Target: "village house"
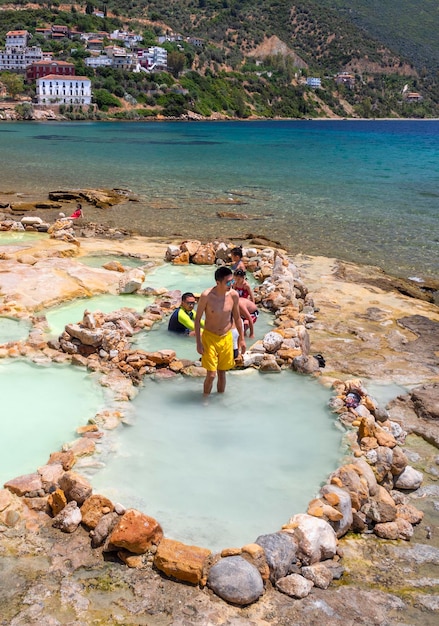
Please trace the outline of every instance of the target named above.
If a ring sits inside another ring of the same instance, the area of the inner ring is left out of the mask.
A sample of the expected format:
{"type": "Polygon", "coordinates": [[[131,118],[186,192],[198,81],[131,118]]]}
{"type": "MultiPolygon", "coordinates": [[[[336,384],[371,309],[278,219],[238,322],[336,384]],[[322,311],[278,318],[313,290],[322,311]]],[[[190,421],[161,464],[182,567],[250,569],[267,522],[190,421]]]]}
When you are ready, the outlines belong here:
{"type": "Polygon", "coordinates": [[[74,64],[59,60],[43,61],[38,61],[33,63],[26,68],[26,82],[32,82],[39,78],[52,74],[52,75],[65,76],[75,76],[75,68],[74,64]]]}
{"type": "Polygon", "coordinates": [[[419,93],[417,92],[405,92],[403,95],[404,100],[407,102],[419,102],[423,100],[423,96],[419,93]]]}
{"type": "Polygon", "coordinates": [[[319,77],[307,77],[306,82],[307,86],[308,86],[314,89],[321,88],[321,78],[319,77]]]}
{"type": "Polygon", "coordinates": [[[70,31],[68,26],[62,25],[52,25],[51,29],[52,33],[51,35],[52,39],[56,39],[69,38],[70,36],[70,31]]]}
{"type": "Polygon", "coordinates": [[[90,105],[92,96],[91,89],[91,82],[89,78],[82,76],[66,76],[62,77],[55,74],[50,74],[37,80],[36,85],[37,103],[40,105],[72,105],[76,106],[85,105],[90,105]]]}
{"type": "Polygon", "coordinates": [[[337,85],[344,85],[350,89],[352,89],[355,85],[355,77],[354,75],[347,72],[341,72],[335,77],[335,81],[337,85]]]}
{"type": "Polygon", "coordinates": [[[112,41],[117,41],[124,44],[126,47],[131,48],[135,47],[138,43],[142,41],[142,36],[132,32],[118,30],[114,30],[109,37],[112,41]]]}
{"type": "Polygon", "coordinates": [[[104,53],[98,54],[100,53],[92,53],[92,56],[85,58],[85,66],[95,69],[102,67],[111,67],[113,60],[104,53]]]}
{"type": "Polygon", "coordinates": [[[137,51],[137,59],[140,66],[149,71],[167,71],[167,52],[164,48],[157,46],[153,46],[146,49],[142,49],[137,51]]]}
{"type": "Polygon", "coordinates": [[[28,47],[29,33],[25,30],[16,30],[14,31],[9,31],[6,36],[6,45],[4,50],[0,50],[0,70],[4,70],[24,72],[29,65],[37,61],[50,59],[47,53],[44,53],[39,46],[28,47]]]}
{"type": "Polygon", "coordinates": [[[117,69],[128,70],[132,70],[136,67],[137,59],[133,53],[128,52],[126,48],[118,46],[105,46],[105,54],[112,60],[111,67],[117,69]]]}

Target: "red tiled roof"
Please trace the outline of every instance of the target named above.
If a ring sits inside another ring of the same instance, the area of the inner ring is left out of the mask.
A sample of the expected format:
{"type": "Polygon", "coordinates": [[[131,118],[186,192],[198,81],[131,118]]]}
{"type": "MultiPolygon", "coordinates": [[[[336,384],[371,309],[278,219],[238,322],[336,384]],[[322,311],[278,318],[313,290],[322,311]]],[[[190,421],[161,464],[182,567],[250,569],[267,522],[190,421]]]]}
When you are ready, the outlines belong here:
{"type": "Polygon", "coordinates": [[[89,78],[85,76],[62,76],[55,74],[49,74],[48,76],[42,77],[36,80],[67,80],[71,81],[86,80],[90,82],[89,78]]]}

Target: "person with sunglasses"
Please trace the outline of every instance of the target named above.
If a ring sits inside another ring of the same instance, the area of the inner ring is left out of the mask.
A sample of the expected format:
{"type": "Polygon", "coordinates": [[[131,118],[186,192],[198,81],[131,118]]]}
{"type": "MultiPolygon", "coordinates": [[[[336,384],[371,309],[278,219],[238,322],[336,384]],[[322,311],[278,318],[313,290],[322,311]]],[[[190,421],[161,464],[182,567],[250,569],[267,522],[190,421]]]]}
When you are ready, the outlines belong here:
{"type": "MultiPolygon", "coordinates": [[[[182,295],[181,304],[172,314],[169,320],[168,327],[168,331],[195,336],[195,313],[194,309],[196,302],[195,295],[191,292],[187,292],[182,295]]],[[[201,320],[201,327],[204,327],[204,320],[201,320]]]]}
{"type": "Polygon", "coordinates": [[[226,385],[226,372],[234,367],[235,363],[233,347],[232,325],[234,321],[238,334],[238,349],[243,353],[246,347],[243,331],[243,326],[239,310],[239,297],[237,292],[232,289],[233,281],[233,275],[230,267],[222,266],[217,269],[214,276],[216,285],[204,291],[200,296],[195,319],[195,332],[197,343],[197,350],[201,357],[202,366],[207,370],[203,388],[204,397],[207,398],[211,392],[215,379],[218,375],[217,386],[218,393],[224,393],[226,385]],[[205,318],[204,330],[201,335],[201,323],[203,314],[205,318]]]}

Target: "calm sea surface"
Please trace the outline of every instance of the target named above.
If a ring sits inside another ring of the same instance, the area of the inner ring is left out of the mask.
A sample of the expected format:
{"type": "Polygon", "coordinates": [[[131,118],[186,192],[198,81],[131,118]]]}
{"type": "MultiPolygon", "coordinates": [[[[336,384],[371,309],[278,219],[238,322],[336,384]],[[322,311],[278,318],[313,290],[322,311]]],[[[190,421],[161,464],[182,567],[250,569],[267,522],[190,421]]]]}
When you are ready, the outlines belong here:
{"type": "Polygon", "coordinates": [[[321,254],[380,266],[390,273],[405,276],[438,276],[439,269],[439,121],[269,121],[265,122],[117,123],[5,123],[0,125],[0,192],[17,191],[46,195],[49,190],[74,187],[129,187],[141,200],[105,210],[87,209],[87,218],[114,226],[122,226],[146,235],[178,235],[184,237],[239,237],[246,234],[263,235],[284,245],[293,253],[321,254]],[[218,217],[220,211],[246,213],[251,219],[235,221],[218,217]]]}

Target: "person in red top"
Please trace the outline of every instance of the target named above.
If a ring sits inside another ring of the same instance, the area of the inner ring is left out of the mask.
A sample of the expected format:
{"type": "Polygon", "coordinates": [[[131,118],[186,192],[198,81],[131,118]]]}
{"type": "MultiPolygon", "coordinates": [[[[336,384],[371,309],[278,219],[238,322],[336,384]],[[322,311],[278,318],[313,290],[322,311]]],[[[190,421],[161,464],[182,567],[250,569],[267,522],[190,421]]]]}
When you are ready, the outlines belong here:
{"type": "Polygon", "coordinates": [[[81,204],[78,203],[77,208],[71,216],[70,214],[70,219],[77,219],[83,217],[84,217],[81,204]]]}
{"type": "Polygon", "coordinates": [[[248,329],[250,338],[254,338],[254,324],[256,321],[258,314],[258,310],[254,300],[254,295],[251,287],[246,278],[246,272],[241,269],[234,270],[234,281],[233,288],[239,293],[239,309],[241,317],[244,322],[244,334],[248,329]]]}

